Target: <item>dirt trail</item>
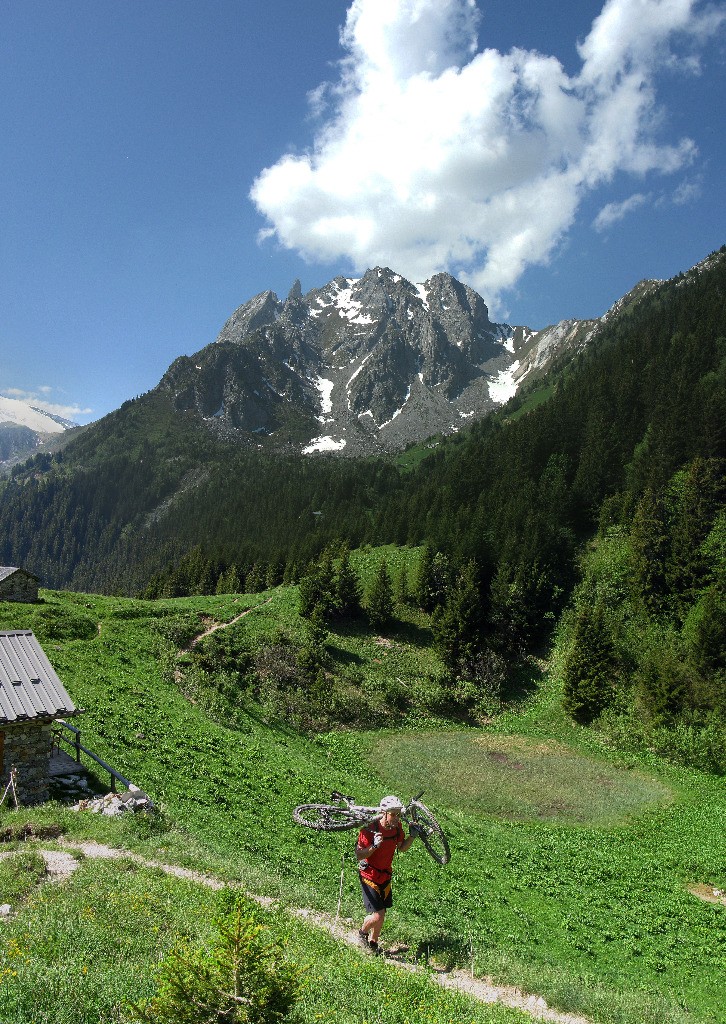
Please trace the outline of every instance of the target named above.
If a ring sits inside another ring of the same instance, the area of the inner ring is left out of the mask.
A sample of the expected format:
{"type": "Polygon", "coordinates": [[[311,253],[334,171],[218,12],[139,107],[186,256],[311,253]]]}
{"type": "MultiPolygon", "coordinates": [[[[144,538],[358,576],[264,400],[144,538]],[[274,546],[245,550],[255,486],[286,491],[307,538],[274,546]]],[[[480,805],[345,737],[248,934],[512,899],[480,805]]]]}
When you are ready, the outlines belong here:
{"type": "Polygon", "coordinates": [[[697,883],[688,886],[688,891],[693,895],[705,902],[726,906],[726,891],[701,883],[697,883]]]}
{"type": "Polygon", "coordinates": [[[243,611],[230,621],[215,623],[193,639],[184,653],[187,653],[203,639],[218,630],[228,628],[253,611],[273,601],[271,597],[243,611]]]}
{"type": "MultiPolygon", "coordinates": [[[[485,978],[477,978],[467,971],[459,969],[448,970],[430,965],[424,968],[403,958],[406,948],[399,946],[385,952],[386,961],[400,969],[416,973],[426,970],[434,982],[444,988],[462,992],[483,1003],[497,1003],[523,1012],[538,1020],[561,1024],[592,1024],[587,1018],[575,1014],[563,1013],[550,1008],[542,997],[526,994],[514,987],[497,985],[485,978]]],[[[187,879],[216,890],[224,889],[228,883],[208,874],[146,858],[131,852],[107,846],[93,841],[73,842],[61,838],[56,842],[65,849],[58,850],[38,849],[45,861],[49,880],[59,882],[69,877],[79,866],[79,862],[71,851],[80,852],[88,858],[129,859],[143,867],[159,869],[172,876],[187,879]]],[[[292,913],[313,926],[323,928],[339,940],[357,947],[357,925],[353,922],[310,909],[295,909],[292,913]]],[[[266,908],[275,904],[274,900],[245,892],[245,895],[266,908]]]]}

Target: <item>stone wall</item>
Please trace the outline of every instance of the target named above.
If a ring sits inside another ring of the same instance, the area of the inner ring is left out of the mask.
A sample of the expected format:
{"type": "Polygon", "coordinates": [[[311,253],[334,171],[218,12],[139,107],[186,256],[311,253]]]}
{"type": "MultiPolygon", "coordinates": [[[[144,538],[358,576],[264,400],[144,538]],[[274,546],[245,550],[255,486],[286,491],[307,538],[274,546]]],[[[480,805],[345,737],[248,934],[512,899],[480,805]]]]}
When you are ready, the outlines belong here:
{"type": "MultiPolygon", "coordinates": [[[[51,746],[51,723],[25,722],[3,727],[4,736],[2,773],[0,777],[0,798],[8,783],[12,766],[17,768],[16,789],[18,800],[22,805],[30,805],[43,802],[49,798],[49,765],[51,746]]],[[[12,794],[8,793],[4,806],[12,806],[12,794]]]]}
{"type": "Polygon", "coordinates": [[[24,571],[17,571],[0,582],[0,600],[30,603],[38,602],[38,581],[24,571]]]}

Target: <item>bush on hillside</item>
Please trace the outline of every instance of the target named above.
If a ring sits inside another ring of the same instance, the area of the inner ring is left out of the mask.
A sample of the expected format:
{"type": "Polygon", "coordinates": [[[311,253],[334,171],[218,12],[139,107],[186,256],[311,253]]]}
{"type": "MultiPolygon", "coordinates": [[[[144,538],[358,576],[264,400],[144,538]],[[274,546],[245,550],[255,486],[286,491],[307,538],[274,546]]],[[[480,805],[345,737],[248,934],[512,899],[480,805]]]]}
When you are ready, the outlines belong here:
{"type": "Polygon", "coordinates": [[[239,629],[224,628],[209,634],[199,641],[193,648],[191,653],[192,661],[204,671],[211,673],[218,672],[227,672],[241,674],[245,673],[249,669],[252,660],[246,639],[239,629]]]}
{"type": "Polygon", "coordinates": [[[247,916],[243,903],[239,900],[232,913],[218,924],[218,936],[211,950],[185,943],[175,947],[162,963],[157,976],[157,994],[148,1000],[128,1007],[129,1019],[146,1024],[253,1024],[277,1024],[287,1018],[297,998],[301,972],[286,962],[281,942],[270,939],[268,929],[256,922],[254,916],[247,916]]]}
{"type": "Polygon", "coordinates": [[[634,508],[631,522],[622,521],[620,503],[612,501],[600,516],[601,532],[582,558],[583,580],[575,592],[572,609],[562,619],[559,642],[568,653],[565,658],[563,708],[577,720],[589,724],[604,715],[601,726],[618,745],[654,751],[682,764],[718,772],[726,770],[726,517],[724,506],[723,461],[696,458],[659,488],[646,488],[634,508]]]}
{"type": "Polygon", "coordinates": [[[186,647],[201,631],[199,618],[197,614],[190,612],[166,616],[159,619],[155,625],[155,630],[161,639],[177,648],[186,647]]]}
{"type": "Polygon", "coordinates": [[[98,629],[96,620],[81,611],[67,607],[59,607],[51,605],[34,610],[30,626],[40,642],[83,640],[90,639],[96,635],[98,629]]]}

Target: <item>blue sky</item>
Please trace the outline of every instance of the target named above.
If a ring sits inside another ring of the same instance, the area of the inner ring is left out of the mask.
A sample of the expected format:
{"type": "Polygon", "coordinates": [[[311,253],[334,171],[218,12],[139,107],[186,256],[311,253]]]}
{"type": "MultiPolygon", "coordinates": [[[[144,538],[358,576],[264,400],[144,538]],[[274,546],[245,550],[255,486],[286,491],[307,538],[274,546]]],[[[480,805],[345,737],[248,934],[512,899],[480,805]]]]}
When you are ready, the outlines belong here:
{"type": "Polygon", "coordinates": [[[267,287],[284,296],[297,277],[305,290],[382,263],[418,282],[444,268],[474,286],[489,303],[492,318],[538,328],[562,319],[598,316],[642,277],[670,278],[726,242],[725,154],[726,30],[724,7],[694,0],[538,0],[265,0],[2,0],[0,7],[0,390],[87,423],[156,385],[172,359],[211,343],[234,308],[267,287]]]}

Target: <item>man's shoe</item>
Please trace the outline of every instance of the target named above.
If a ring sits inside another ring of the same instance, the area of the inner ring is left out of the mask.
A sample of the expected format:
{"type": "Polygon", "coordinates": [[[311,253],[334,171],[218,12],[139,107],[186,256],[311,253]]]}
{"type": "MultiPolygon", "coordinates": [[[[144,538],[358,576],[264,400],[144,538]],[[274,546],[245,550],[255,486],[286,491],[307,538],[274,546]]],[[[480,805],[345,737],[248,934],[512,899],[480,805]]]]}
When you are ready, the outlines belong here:
{"type": "Polygon", "coordinates": [[[383,951],[378,942],[369,941],[368,946],[370,952],[374,955],[379,956],[383,956],[383,951]]]}
{"type": "Polygon", "coordinates": [[[357,939],[358,945],[367,951],[370,951],[370,945],[367,933],[363,930],[359,930],[357,934],[357,939]]]}

